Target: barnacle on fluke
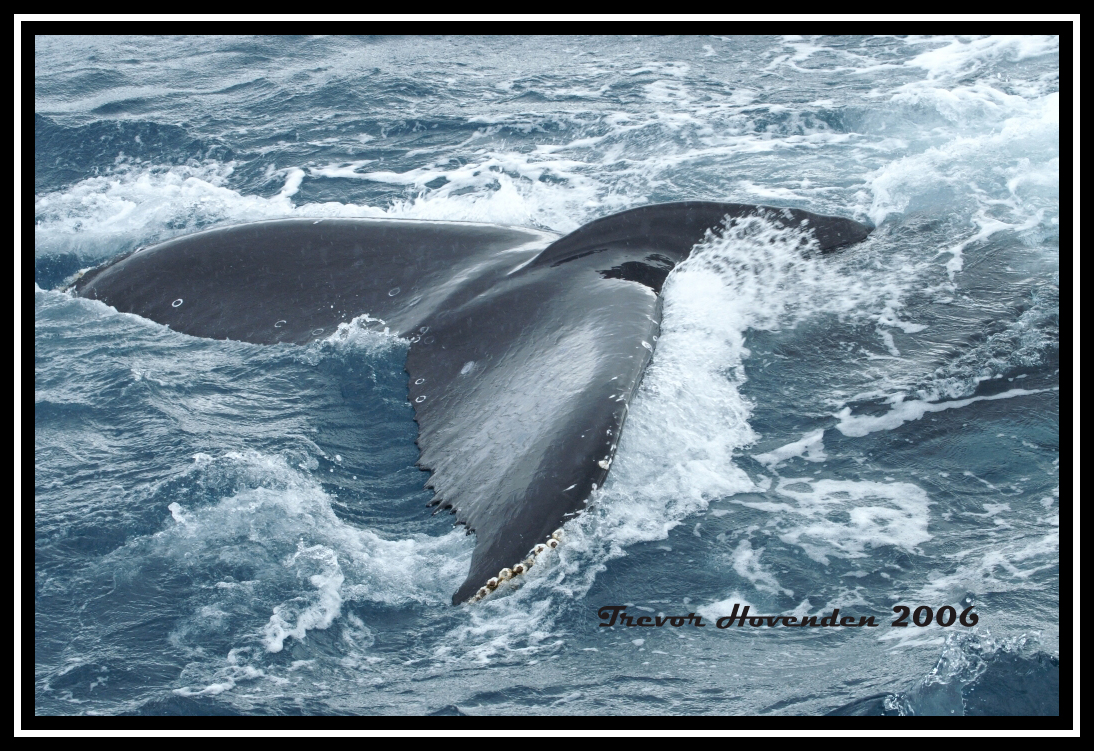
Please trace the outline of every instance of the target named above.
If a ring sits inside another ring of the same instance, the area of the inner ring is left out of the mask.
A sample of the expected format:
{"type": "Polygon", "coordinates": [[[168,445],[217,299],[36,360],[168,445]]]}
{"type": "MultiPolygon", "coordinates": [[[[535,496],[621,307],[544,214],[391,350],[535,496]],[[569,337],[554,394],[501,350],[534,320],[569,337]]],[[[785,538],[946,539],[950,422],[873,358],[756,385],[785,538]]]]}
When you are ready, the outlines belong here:
{"type": "Polygon", "coordinates": [[[496,577],[489,579],[485,587],[481,587],[468,601],[475,602],[484,598],[499,586],[503,581],[511,581],[531,568],[537,556],[549,550],[558,548],[564,535],[561,528],[554,531],[544,544],[537,544],[533,549],[529,557],[509,568],[503,568],[496,577]]]}

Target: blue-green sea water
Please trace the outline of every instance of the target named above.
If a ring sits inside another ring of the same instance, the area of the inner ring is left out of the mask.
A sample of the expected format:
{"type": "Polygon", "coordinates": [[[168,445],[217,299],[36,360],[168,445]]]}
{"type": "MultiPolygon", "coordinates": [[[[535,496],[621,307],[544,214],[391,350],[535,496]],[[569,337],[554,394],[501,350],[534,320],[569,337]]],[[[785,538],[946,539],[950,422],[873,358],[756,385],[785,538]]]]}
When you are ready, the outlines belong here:
{"type": "Polygon", "coordinates": [[[530,38],[36,38],[34,54],[34,711],[39,714],[1058,714],[1060,701],[1059,584],[1059,40],[1052,37],[676,37],[530,38]],[[404,217],[489,222],[569,232],[596,218],[643,204],[690,199],[759,203],[848,216],[877,227],[865,244],[816,258],[745,236],[713,238],[667,279],[663,336],[631,410],[610,477],[589,512],[566,525],[564,544],[514,586],[470,607],[449,604],[468,567],[473,540],[427,510],[400,341],[349,329],[307,348],[196,339],[63,291],[69,276],[134,248],[213,226],[282,217],[404,217]],[[760,614],[874,616],[877,628],[716,627],[736,603],[760,614]],[[707,627],[599,628],[598,608],[618,603],[633,615],[700,615],[707,627]],[[895,605],[976,613],[976,625],[892,627],[895,605]]]}

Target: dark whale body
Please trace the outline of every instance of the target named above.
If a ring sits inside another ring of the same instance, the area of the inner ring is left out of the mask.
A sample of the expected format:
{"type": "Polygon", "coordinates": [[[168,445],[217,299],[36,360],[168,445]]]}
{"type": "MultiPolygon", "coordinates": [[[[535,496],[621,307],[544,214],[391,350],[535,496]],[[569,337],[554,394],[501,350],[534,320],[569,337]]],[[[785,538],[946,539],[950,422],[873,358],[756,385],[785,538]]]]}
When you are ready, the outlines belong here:
{"type": "Polygon", "coordinates": [[[464,602],[504,567],[512,567],[584,506],[591,492],[605,480],[633,394],[650,359],[659,330],[662,285],[669,271],[689,254],[693,246],[728,219],[762,212],[781,226],[810,228],[823,251],[864,240],[870,230],[855,221],[796,210],[710,202],[685,202],[642,207],[593,221],[563,238],[535,230],[467,223],[377,219],[286,219],[208,230],[142,249],[85,274],[75,285],[76,293],[195,336],[270,344],[302,344],[332,334],[339,324],[365,314],[380,321],[371,324],[408,339],[409,395],[419,427],[420,467],[432,473],[426,485],[436,491],[432,504],[451,511],[477,537],[469,574],[452,601],[464,602]]]}

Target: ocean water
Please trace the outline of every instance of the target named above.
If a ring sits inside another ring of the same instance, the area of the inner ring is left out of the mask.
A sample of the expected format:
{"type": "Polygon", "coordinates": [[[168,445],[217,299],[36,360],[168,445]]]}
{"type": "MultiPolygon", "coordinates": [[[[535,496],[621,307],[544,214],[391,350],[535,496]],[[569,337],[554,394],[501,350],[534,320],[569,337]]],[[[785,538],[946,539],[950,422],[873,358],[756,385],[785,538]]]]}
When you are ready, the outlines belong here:
{"type": "Polygon", "coordinates": [[[1059,714],[1059,632],[1059,39],[1027,37],[393,38],[35,38],[35,284],[34,711],[39,714],[779,714],[948,715],[1059,714]],[[132,249],[208,227],[280,217],[403,217],[479,221],[569,232],[596,218],[642,204],[687,199],[761,203],[853,217],[877,228],[865,243],[826,257],[803,256],[791,241],[752,231],[714,236],[668,277],[662,338],[632,407],[610,477],[588,512],[565,526],[565,542],[521,581],[470,607],[449,604],[471,561],[472,538],[427,511],[400,341],[350,326],[307,348],[200,340],[62,291],[70,275],[132,249]],[[762,615],[874,617],[877,628],[716,627],[738,605],[762,615]],[[631,616],[699,616],[707,626],[601,628],[598,609],[623,604],[631,616]],[[975,613],[976,624],[892,626],[898,606],[975,613]]]}

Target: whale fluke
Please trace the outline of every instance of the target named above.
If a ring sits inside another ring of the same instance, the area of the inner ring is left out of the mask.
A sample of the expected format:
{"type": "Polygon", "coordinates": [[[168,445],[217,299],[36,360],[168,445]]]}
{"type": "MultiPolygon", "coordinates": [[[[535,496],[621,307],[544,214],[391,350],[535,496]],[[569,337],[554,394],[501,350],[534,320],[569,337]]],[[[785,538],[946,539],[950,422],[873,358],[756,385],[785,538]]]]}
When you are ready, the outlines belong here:
{"type": "Polygon", "coordinates": [[[870,229],[852,220],[762,206],[694,201],[640,207],[594,221],[563,237],[537,230],[468,223],[383,219],[284,219],[208,230],[141,249],[83,275],[74,292],[195,336],[270,344],[302,344],[331,335],[340,324],[366,314],[408,342],[408,393],[419,427],[420,468],[431,473],[426,485],[435,492],[432,504],[450,511],[477,536],[469,574],[452,599],[455,604],[469,599],[504,570],[525,570],[536,545],[559,544],[552,533],[582,507],[608,474],[630,402],[655,348],[661,316],[661,287],[670,270],[724,220],[762,213],[777,225],[810,229],[822,251],[864,240],[870,229]]]}

